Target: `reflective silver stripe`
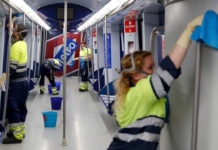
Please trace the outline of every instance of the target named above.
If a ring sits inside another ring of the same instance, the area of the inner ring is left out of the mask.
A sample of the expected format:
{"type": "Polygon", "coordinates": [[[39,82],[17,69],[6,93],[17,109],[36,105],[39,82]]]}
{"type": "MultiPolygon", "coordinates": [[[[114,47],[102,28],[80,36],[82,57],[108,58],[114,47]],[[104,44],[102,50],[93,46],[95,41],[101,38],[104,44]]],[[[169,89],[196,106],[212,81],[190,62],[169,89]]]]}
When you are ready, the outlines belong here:
{"type": "Polygon", "coordinates": [[[18,61],[10,61],[11,64],[15,64],[16,65],[17,64],[18,66],[18,61]]]}
{"type": "Polygon", "coordinates": [[[156,117],[146,117],[148,118],[143,118],[145,119],[138,120],[126,127],[127,129],[130,128],[138,128],[146,126],[151,126],[151,125],[153,126],[162,128],[164,125],[164,120],[156,117]]]}
{"type": "Polygon", "coordinates": [[[153,74],[151,78],[151,81],[153,85],[154,89],[156,93],[159,98],[164,96],[165,94],[166,96],[166,91],[165,91],[160,78],[157,74],[153,74]]]}
{"type": "Polygon", "coordinates": [[[25,78],[14,79],[10,79],[11,82],[18,82],[27,81],[27,77],[23,77],[25,78]]]}
{"type": "Polygon", "coordinates": [[[15,128],[17,129],[13,130],[13,134],[21,134],[21,129],[19,128],[15,128]]]}
{"type": "Polygon", "coordinates": [[[174,79],[167,70],[163,70],[162,68],[158,67],[157,70],[157,74],[165,81],[168,86],[170,86],[174,79]]]}
{"type": "Polygon", "coordinates": [[[159,142],[160,136],[159,134],[150,133],[146,132],[143,132],[143,133],[131,135],[132,134],[118,133],[118,135],[116,137],[121,140],[123,141],[130,142],[134,140],[141,139],[139,140],[143,140],[149,142],[159,142]]]}
{"type": "Polygon", "coordinates": [[[16,70],[18,66],[13,64],[10,64],[10,67],[15,70],[16,70]]]}
{"type": "Polygon", "coordinates": [[[23,63],[25,64],[18,64],[18,66],[23,67],[27,66],[27,63],[23,63]]]}
{"type": "Polygon", "coordinates": [[[18,127],[22,125],[24,125],[24,123],[11,123],[10,125],[9,123],[9,128],[14,128],[18,127]]]}
{"type": "Polygon", "coordinates": [[[19,73],[27,71],[27,68],[23,68],[21,69],[17,69],[16,72],[19,73]]]}

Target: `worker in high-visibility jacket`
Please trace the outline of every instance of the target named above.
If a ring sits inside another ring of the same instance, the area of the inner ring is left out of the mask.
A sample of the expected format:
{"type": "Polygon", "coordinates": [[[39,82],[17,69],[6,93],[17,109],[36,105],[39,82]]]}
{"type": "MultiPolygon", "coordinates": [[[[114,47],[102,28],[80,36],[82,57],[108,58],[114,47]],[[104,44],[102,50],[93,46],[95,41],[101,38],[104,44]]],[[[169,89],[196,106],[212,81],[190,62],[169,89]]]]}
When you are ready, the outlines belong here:
{"type": "Polygon", "coordinates": [[[117,90],[116,99],[114,104],[115,112],[116,119],[120,127],[119,131],[115,136],[108,149],[106,150],[157,150],[160,138],[161,131],[164,126],[164,120],[166,116],[165,108],[166,98],[164,97],[169,91],[172,83],[181,73],[181,66],[188,51],[191,41],[190,37],[197,26],[201,25],[203,16],[199,16],[189,23],[184,31],[172,49],[168,56],[163,59],[155,71],[155,66],[154,61],[150,52],[142,51],[138,51],[131,54],[127,54],[122,60],[122,70],[120,78],[117,83],[117,90]]]}
{"type": "Polygon", "coordinates": [[[13,32],[12,37],[12,43],[10,57],[10,72],[9,83],[8,96],[7,111],[6,113],[9,125],[9,132],[7,133],[7,137],[3,139],[3,144],[21,143],[25,135],[25,128],[24,123],[26,119],[27,111],[26,105],[26,101],[28,97],[28,89],[27,68],[27,45],[24,39],[27,34],[27,30],[24,24],[18,24],[17,29],[13,32]]]}
{"type": "Polygon", "coordinates": [[[55,81],[55,79],[54,75],[55,71],[59,70],[61,65],[58,59],[54,59],[50,58],[51,59],[47,59],[41,64],[40,69],[40,94],[44,94],[45,90],[44,84],[45,76],[47,77],[51,85],[52,95],[56,95],[60,94],[58,93],[55,81]]]}
{"type": "Polygon", "coordinates": [[[84,42],[81,44],[80,55],[80,67],[81,81],[79,91],[82,92],[88,91],[88,78],[89,70],[87,69],[91,69],[92,52],[93,51],[89,48],[87,48],[87,46],[86,42],[84,42]]]}

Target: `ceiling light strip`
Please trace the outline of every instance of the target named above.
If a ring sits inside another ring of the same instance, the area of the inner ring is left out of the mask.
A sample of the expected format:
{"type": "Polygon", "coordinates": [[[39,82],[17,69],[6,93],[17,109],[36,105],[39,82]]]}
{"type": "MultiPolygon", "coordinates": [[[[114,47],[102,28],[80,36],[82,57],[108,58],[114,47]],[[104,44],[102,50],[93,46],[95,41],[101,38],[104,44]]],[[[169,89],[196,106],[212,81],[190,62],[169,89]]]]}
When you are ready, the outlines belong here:
{"type": "Polygon", "coordinates": [[[100,20],[105,16],[116,9],[118,9],[122,7],[122,5],[126,3],[127,2],[129,1],[127,0],[110,0],[110,2],[109,2],[104,6],[96,13],[90,17],[87,21],[80,26],[79,26],[77,30],[82,31],[86,29],[90,26],[94,24],[100,20]]]}

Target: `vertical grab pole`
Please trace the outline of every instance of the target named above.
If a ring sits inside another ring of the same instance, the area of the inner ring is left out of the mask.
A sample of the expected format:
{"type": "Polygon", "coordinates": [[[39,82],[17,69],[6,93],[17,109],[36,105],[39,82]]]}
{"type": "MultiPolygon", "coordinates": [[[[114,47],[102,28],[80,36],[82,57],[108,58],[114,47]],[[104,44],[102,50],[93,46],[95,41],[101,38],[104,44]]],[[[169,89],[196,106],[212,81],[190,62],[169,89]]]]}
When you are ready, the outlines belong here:
{"type": "Polygon", "coordinates": [[[39,78],[40,74],[40,70],[41,60],[42,48],[41,50],[42,38],[42,26],[40,29],[40,39],[39,37],[40,41],[39,46],[40,47],[39,52],[39,56],[38,60],[39,60],[38,70],[37,74],[39,78]]]}
{"type": "MultiPolygon", "coordinates": [[[[40,65],[43,61],[44,55],[43,57],[44,53],[44,43],[46,42],[41,42],[40,49],[40,54],[41,52],[40,57],[40,65]]],[[[41,41],[45,41],[44,38],[44,30],[41,26],[41,41]]]]}
{"type": "Polygon", "coordinates": [[[200,81],[200,69],[201,55],[202,47],[201,43],[197,43],[196,45],[197,49],[196,60],[196,64],[195,81],[195,85],[194,102],[193,106],[192,123],[192,133],[191,146],[191,150],[197,150],[197,139],[198,121],[199,105],[199,95],[200,91],[199,93],[200,81]]]}
{"type": "Polygon", "coordinates": [[[32,28],[31,32],[32,30],[31,43],[30,54],[29,63],[29,67],[28,80],[30,82],[31,75],[31,71],[32,59],[33,43],[33,35],[34,33],[33,32],[34,28],[33,30],[34,26],[33,28],[34,24],[32,20],[31,22],[31,26],[32,28]]]}
{"type": "Polygon", "coordinates": [[[99,63],[99,52],[98,39],[98,25],[96,22],[96,37],[97,45],[96,50],[97,48],[97,67],[98,71],[97,69],[98,77],[98,92],[100,92],[100,87],[101,89],[100,84],[100,73],[99,68],[100,70],[99,63]]]}
{"type": "Polygon", "coordinates": [[[64,27],[63,31],[64,37],[64,46],[63,57],[64,55],[63,60],[64,64],[63,65],[63,71],[64,69],[63,74],[63,135],[62,146],[66,146],[66,56],[67,42],[66,44],[67,40],[67,6],[68,8],[67,4],[67,0],[65,0],[64,7],[64,27]]]}
{"type": "Polygon", "coordinates": [[[45,37],[44,50],[44,59],[42,60],[45,60],[46,56],[46,47],[47,35],[47,30],[45,30],[45,37]]]}
{"type": "Polygon", "coordinates": [[[106,79],[107,91],[108,105],[110,104],[110,100],[109,91],[110,93],[109,88],[109,82],[108,67],[108,53],[107,38],[107,14],[105,17],[105,44],[106,58],[106,79]]]}
{"type": "Polygon", "coordinates": [[[38,51],[38,34],[39,36],[38,32],[39,32],[38,28],[38,24],[37,23],[36,29],[37,33],[35,43],[36,41],[36,46],[35,55],[36,53],[35,57],[35,61],[34,65],[35,63],[34,68],[34,78],[36,78],[36,72],[37,68],[36,70],[37,66],[35,65],[37,65],[38,51]]]}
{"type": "MultiPolygon", "coordinates": [[[[80,78],[79,79],[80,73],[80,53],[79,51],[79,55],[78,66],[78,75],[77,73],[78,77],[78,82],[80,78]]],[[[82,39],[80,42],[80,51],[81,49],[81,45],[82,39]]],[[[80,34],[82,37],[82,32],[80,34]]],[[[80,37],[80,39],[81,39],[81,38],[80,37]]]]}
{"type": "Polygon", "coordinates": [[[43,33],[42,37],[43,35],[43,41],[45,41],[41,43],[43,43],[42,45],[43,53],[42,51],[42,56],[41,60],[44,61],[46,57],[46,46],[47,36],[47,32],[44,28],[43,31],[44,29],[43,33]]]}
{"type": "Polygon", "coordinates": [[[12,26],[12,9],[10,5],[9,7],[9,26],[8,41],[8,48],[7,57],[6,72],[7,76],[6,81],[6,88],[5,95],[4,104],[3,115],[2,124],[5,129],[6,125],[5,122],[6,114],[7,104],[8,100],[8,96],[9,82],[10,66],[10,58],[11,46],[11,42],[12,28],[13,24],[12,26]]]}
{"type": "MultiPolygon", "coordinates": [[[[90,31],[91,29],[90,36],[91,37],[90,39],[91,43],[90,41],[90,45],[92,52],[91,66],[92,75],[93,79],[94,79],[94,53],[93,40],[93,28],[91,25],[90,29],[91,27],[90,31]]],[[[94,81],[94,80],[93,80],[93,81],[94,81]]]]}
{"type": "Polygon", "coordinates": [[[90,43],[89,35],[90,37],[88,29],[86,29],[86,34],[87,48],[87,59],[88,73],[88,79],[89,77],[89,63],[88,54],[89,56],[88,52],[89,46],[88,41],[88,39],[90,43]]]}
{"type": "Polygon", "coordinates": [[[43,31],[43,35],[42,33],[44,43],[43,41],[42,43],[42,54],[41,61],[44,61],[45,59],[45,55],[46,51],[45,53],[46,49],[45,48],[46,36],[45,32],[46,32],[44,28],[43,31]]]}

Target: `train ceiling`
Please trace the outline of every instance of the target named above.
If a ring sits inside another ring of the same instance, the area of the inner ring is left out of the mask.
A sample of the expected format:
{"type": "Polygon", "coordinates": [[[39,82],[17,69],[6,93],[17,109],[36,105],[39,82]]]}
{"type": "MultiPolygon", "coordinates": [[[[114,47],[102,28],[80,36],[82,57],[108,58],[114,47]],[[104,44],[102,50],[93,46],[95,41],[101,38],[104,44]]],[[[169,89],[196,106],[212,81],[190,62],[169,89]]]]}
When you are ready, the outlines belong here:
{"type": "MultiPolygon", "coordinates": [[[[54,30],[62,30],[63,24],[63,14],[64,0],[25,0],[34,10],[38,11],[44,20],[46,20],[48,25],[54,30]],[[63,12],[62,13],[62,14],[59,13],[63,12]]],[[[68,30],[73,30],[77,28],[79,24],[85,20],[92,12],[96,12],[99,9],[106,3],[110,0],[68,0],[68,26],[68,30]]]]}

